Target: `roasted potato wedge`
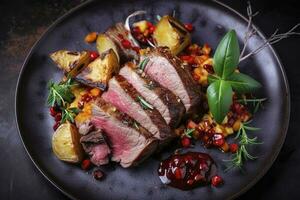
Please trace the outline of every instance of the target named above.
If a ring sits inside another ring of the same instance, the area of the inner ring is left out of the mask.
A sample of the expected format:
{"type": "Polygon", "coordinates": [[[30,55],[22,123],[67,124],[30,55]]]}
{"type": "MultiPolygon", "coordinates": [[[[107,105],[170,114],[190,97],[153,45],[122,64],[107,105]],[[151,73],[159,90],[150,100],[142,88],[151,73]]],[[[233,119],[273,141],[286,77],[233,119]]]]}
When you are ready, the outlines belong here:
{"type": "Polygon", "coordinates": [[[77,163],[81,161],[83,157],[83,151],[82,147],[80,143],[80,136],[78,132],[76,127],[72,124],[68,122],[59,126],[57,130],[55,132],[52,137],[52,148],[54,153],[57,157],[59,159],[63,161],[74,163],[77,163]]]}
{"type": "Polygon", "coordinates": [[[100,55],[106,52],[110,49],[112,49],[115,53],[118,59],[119,62],[120,60],[119,54],[118,52],[118,48],[115,43],[114,43],[112,39],[111,39],[105,34],[99,34],[96,42],[96,46],[98,51],[100,55]]]}
{"type": "Polygon", "coordinates": [[[157,46],[166,47],[167,47],[171,50],[172,54],[176,55],[188,46],[191,42],[191,38],[189,32],[185,29],[184,25],[172,17],[170,16],[163,16],[160,21],[159,21],[153,34],[154,41],[157,46]]]}
{"type": "Polygon", "coordinates": [[[60,50],[55,52],[50,55],[51,59],[57,64],[59,68],[63,70],[67,76],[69,76],[73,77],[77,75],[79,73],[89,64],[90,60],[89,56],[89,52],[85,51],[78,52],[74,51],[62,50],[60,50]]]}
{"type": "Polygon", "coordinates": [[[99,57],[89,64],[75,79],[80,82],[88,86],[95,87],[97,87],[102,90],[106,90],[107,84],[109,80],[113,75],[114,74],[118,72],[119,68],[119,64],[118,59],[115,53],[112,49],[109,49],[108,51],[104,53],[99,57]]]}

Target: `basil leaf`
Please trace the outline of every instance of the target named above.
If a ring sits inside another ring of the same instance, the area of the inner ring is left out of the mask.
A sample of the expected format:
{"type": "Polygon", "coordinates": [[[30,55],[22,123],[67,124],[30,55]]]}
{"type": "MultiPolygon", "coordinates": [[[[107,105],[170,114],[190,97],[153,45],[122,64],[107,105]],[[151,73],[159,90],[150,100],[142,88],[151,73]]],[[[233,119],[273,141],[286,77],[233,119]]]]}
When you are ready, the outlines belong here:
{"type": "Polygon", "coordinates": [[[239,73],[233,73],[228,77],[226,81],[232,86],[233,90],[239,93],[249,93],[254,91],[261,87],[261,85],[260,83],[249,76],[245,74],[239,73]]]}
{"type": "Polygon", "coordinates": [[[220,76],[219,78],[218,76],[209,74],[208,77],[208,83],[210,84],[218,80],[220,80],[220,76]]]}
{"type": "Polygon", "coordinates": [[[235,30],[230,30],[223,38],[219,44],[215,52],[213,59],[213,66],[214,70],[218,76],[219,76],[223,79],[227,77],[234,72],[239,62],[240,51],[238,41],[235,30]]]}
{"type": "Polygon", "coordinates": [[[232,103],[232,89],[229,83],[223,80],[218,80],[213,83],[208,87],[207,92],[208,103],[210,111],[212,114],[217,123],[222,123],[229,110],[232,103]]]}

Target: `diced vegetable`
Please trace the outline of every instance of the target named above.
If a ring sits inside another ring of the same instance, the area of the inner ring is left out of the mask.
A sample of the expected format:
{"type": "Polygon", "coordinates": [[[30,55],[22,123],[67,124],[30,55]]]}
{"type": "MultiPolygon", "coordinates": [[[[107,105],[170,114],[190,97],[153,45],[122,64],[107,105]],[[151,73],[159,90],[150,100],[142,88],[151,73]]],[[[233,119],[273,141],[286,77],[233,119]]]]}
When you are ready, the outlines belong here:
{"type": "Polygon", "coordinates": [[[60,50],[55,52],[50,55],[51,59],[57,64],[59,68],[63,70],[67,76],[72,77],[76,76],[79,73],[88,65],[90,61],[89,56],[89,52],[85,51],[78,52],[74,51],[62,50],[60,50]]]}
{"type": "Polygon", "coordinates": [[[109,80],[113,75],[113,74],[118,72],[119,68],[119,64],[118,59],[115,53],[112,49],[110,49],[92,62],[76,77],[76,80],[86,85],[93,87],[97,87],[101,89],[101,90],[105,90],[107,86],[107,84],[109,80]]]}
{"type": "Polygon", "coordinates": [[[104,53],[105,52],[106,52],[110,49],[112,49],[115,53],[118,59],[118,61],[120,60],[118,51],[118,47],[116,45],[113,41],[113,40],[109,38],[106,34],[99,34],[96,42],[97,49],[100,55],[104,53]]]}
{"type": "Polygon", "coordinates": [[[161,19],[158,23],[155,30],[153,34],[155,44],[158,46],[165,46],[170,48],[171,52],[175,55],[177,54],[187,47],[190,43],[191,42],[191,38],[189,33],[184,26],[184,25],[175,19],[169,16],[165,16],[161,18],[161,19]]]}
{"type": "Polygon", "coordinates": [[[82,147],[79,141],[80,140],[80,136],[78,132],[76,127],[72,124],[68,122],[59,126],[57,130],[55,132],[52,137],[52,148],[54,153],[57,157],[59,159],[63,161],[74,163],[77,163],[81,161],[83,157],[83,152],[82,147]]]}

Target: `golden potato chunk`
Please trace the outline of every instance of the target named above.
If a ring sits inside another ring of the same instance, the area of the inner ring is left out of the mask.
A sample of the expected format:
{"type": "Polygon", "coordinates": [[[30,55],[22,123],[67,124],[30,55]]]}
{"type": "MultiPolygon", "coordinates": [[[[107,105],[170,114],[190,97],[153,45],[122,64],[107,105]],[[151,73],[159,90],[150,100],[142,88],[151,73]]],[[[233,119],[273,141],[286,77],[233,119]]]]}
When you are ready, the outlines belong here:
{"type": "Polygon", "coordinates": [[[66,122],[58,127],[58,128],[55,132],[52,137],[52,148],[54,153],[57,157],[59,159],[63,161],[74,163],[77,163],[81,161],[83,157],[83,152],[82,147],[79,140],[80,140],[80,136],[78,132],[76,127],[72,124],[68,122],[66,122]]]}
{"type": "Polygon", "coordinates": [[[99,34],[96,42],[96,46],[98,51],[100,55],[106,52],[110,49],[112,49],[116,55],[118,59],[118,61],[120,60],[118,52],[118,48],[115,43],[114,43],[112,39],[111,39],[105,34],[99,34]]]}
{"type": "Polygon", "coordinates": [[[73,77],[77,75],[79,73],[89,64],[90,60],[89,56],[89,52],[85,51],[80,51],[82,52],[64,50],[60,50],[55,52],[50,55],[51,59],[57,64],[59,68],[63,70],[67,76],[69,76],[73,77]]]}
{"type": "Polygon", "coordinates": [[[86,85],[93,87],[97,87],[101,89],[101,90],[105,90],[107,86],[107,84],[109,80],[113,75],[114,74],[118,72],[119,68],[119,64],[118,59],[115,53],[112,49],[109,49],[108,51],[104,53],[99,57],[89,64],[76,78],[76,80],[86,85]]]}
{"type": "Polygon", "coordinates": [[[175,19],[169,16],[163,16],[160,21],[159,21],[153,34],[153,37],[156,45],[159,46],[164,47],[168,47],[174,55],[176,55],[184,49],[190,44],[191,40],[190,34],[189,33],[184,27],[184,25],[175,19]]]}

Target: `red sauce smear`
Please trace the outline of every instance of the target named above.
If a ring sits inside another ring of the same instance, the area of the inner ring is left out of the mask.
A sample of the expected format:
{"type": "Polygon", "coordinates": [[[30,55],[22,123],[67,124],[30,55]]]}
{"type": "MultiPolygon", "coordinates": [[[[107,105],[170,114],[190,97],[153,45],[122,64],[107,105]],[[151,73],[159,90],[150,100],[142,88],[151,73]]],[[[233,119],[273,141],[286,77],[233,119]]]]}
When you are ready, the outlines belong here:
{"type": "Polygon", "coordinates": [[[201,185],[206,185],[210,183],[211,179],[216,173],[216,166],[212,158],[208,154],[196,152],[188,152],[184,154],[178,154],[170,156],[169,158],[161,162],[159,167],[158,172],[160,178],[163,183],[182,190],[189,190],[201,185]]]}

